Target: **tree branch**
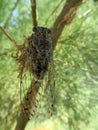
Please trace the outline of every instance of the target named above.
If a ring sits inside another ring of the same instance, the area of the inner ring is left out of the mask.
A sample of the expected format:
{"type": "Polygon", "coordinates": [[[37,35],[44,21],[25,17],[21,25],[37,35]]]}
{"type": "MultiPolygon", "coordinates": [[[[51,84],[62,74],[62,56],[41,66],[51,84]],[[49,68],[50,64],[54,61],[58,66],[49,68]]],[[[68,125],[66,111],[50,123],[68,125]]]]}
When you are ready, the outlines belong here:
{"type": "Polygon", "coordinates": [[[60,36],[65,26],[71,23],[75,16],[76,12],[76,11],[80,4],[81,5],[83,1],[84,0],[67,0],[66,3],[63,8],[61,12],[54,23],[54,24],[51,30],[52,30],[52,34],[53,44],[54,48],[53,46],[54,49],[60,36]]]}
{"type": "Polygon", "coordinates": [[[32,12],[31,10],[32,19],[33,23],[32,24],[33,26],[37,26],[37,21],[36,8],[36,0],[31,0],[31,8],[32,12]]]}
{"type": "Polygon", "coordinates": [[[14,45],[18,48],[17,42],[8,34],[4,28],[0,26],[0,30],[4,33],[9,40],[14,43],[14,45]]]}

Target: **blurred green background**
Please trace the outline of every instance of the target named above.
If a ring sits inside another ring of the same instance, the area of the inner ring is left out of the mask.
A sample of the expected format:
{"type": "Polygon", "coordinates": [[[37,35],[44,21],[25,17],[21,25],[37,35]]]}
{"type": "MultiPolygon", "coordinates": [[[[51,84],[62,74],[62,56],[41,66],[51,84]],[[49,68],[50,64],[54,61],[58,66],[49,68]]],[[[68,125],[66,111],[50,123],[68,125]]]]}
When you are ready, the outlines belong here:
{"type": "MultiPolygon", "coordinates": [[[[42,122],[40,118],[32,118],[26,127],[26,130],[86,130],[98,130],[98,1],[89,0],[83,3],[78,10],[75,18],[71,24],[65,27],[59,40],[54,53],[55,78],[56,84],[56,91],[55,95],[56,103],[55,101],[56,110],[55,114],[50,118],[45,118],[42,122]]],[[[19,114],[19,100],[20,93],[18,74],[18,63],[13,59],[11,55],[16,53],[16,49],[12,42],[10,42],[0,29],[0,130],[13,130],[15,126],[17,117],[19,114]]],[[[28,36],[32,34],[32,30],[31,5],[29,0],[19,0],[16,4],[14,0],[6,1],[0,0],[0,26],[4,27],[7,31],[19,44],[23,44],[24,40],[24,36],[28,36]]],[[[64,0],[62,2],[58,9],[52,14],[51,13],[61,0],[37,0],[37,10],[38,22],[40,26],[46,26],[51,28],[55,20],[59,14],[65,2],[64,0]],[[51,15],[51,16],[46,24],[47,18],[51,15]]]]}

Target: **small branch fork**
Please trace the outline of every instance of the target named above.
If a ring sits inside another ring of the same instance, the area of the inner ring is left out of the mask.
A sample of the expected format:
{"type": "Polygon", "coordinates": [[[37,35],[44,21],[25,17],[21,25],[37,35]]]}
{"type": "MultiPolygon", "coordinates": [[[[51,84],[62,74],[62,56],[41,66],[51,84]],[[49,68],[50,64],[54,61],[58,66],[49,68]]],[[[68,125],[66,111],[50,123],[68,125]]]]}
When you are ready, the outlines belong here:
{"type": "MultiPolygon", "coordinates": [[[[32,20],[32,24],[33,26],[37,26],[37,22],[36,9],[36,0],[31,0],[31,8],[32,12],[31,10],[32,20]]],[[[8,33],[1,25],[0,28],[0,29],[6,36],[15,46],[15,47],[19,49],[19,47],[17,43],[8,33]]],[[[13,11],[18,3],[20,1],[17,0],[14,7],[13,8],[11,12],[13,12],[13,11]]],[[[8,21],[10,17],[12,13],[11,13],[8,19],[8,20],[6,20],[8,21]]],[[[6,22],[6,23],[4,26],[8,25],[7,24],[8,23],[6,22]]]]}

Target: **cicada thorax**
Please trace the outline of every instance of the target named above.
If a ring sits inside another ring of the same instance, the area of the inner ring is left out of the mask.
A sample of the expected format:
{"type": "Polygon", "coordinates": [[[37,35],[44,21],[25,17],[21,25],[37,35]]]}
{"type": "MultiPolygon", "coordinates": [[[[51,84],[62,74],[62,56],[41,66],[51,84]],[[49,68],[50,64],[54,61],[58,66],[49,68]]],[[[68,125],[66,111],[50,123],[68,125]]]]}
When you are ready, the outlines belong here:
{"type": "Polygon", "coordinates": [[[37,27],[34,29],[35,33],[29,38],[29,43],[28,50],[30,58],[30,69],[32,73],[36,80],[43,80],[44,76],[48,69],[49,63],[51,59],[52,51],[52,42],[50,33],[49,29],[41,27],[37,27]]]}

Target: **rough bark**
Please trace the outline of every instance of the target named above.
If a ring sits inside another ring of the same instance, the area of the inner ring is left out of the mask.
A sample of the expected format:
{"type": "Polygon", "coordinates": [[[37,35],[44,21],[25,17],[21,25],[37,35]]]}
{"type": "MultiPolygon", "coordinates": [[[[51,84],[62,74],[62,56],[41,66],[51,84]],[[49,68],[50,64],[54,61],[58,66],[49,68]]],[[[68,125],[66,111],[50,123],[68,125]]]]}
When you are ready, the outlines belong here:
{"type": "MultiPolygon", "coordinates": [[[[81,5],[83,0],[67,0],[61,12],[54,23],[53,27],[51,28],[52,32],[53,45],[55,49],[55,47],[56,45],[60,35],[61,35],[61,34],[63,30],[66,25],[70,24],[75,16],[76,11],[79,6],[80,5],[81,5]]],[[[16,126],[15,130],[24,130],[26,125],[27,124],[29,120],[28,121],[25,117],[24,119],[23,113],[22,111],[19,117],[18,117],[16,126]]],[[[36,92],[36,94],[33,94],[32,92],[31,98],[32,100],[32,96],[35,100],[36,98],[36,96],[40,86],[40,84],[38,84],[36,92]]],[[[24,103],[25,105],[25,102],[24,103]]]]}

